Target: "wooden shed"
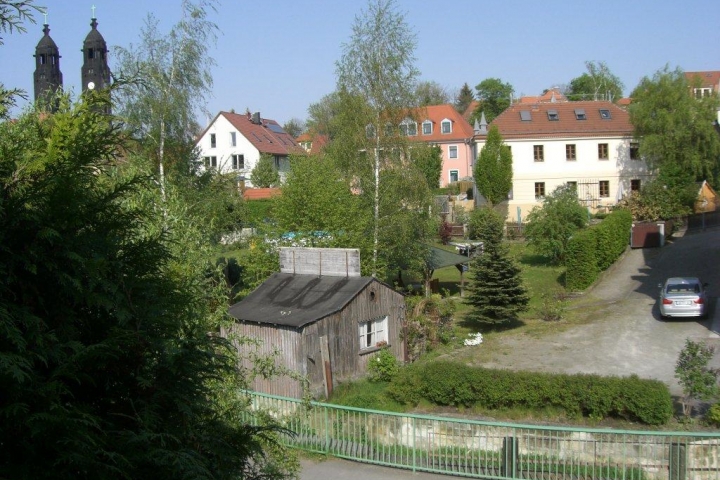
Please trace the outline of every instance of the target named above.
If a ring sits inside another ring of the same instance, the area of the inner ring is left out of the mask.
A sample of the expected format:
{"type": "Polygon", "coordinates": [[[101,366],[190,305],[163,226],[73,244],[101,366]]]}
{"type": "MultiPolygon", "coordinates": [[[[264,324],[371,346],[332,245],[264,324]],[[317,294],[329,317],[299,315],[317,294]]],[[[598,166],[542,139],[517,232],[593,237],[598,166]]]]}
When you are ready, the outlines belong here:
{"type": "MultiPolygon", "coordinates": [[[[405,308],[404,296],[387,285],[372,277],[360,276],[359,251],[354,249],[280,248],[281,272],[273,275],[243,300],[231,306],[229,312],[237,321],[224,335],[236,334],[259,341],[258,354],[267,355],[277,352],[276,364],[307,377],[312,396],[327,396],[339,382],[363,376],[367,371],[368,362],[380,348],[386,345],[399,361],[403,359],[405,350],[401,332],[404,320],[405,308]]],[[[256,378],[252,387],[255,391],[291,397],[300,397],[303,393],[301,381],[285,376],[267,379],[256,378]]]]}

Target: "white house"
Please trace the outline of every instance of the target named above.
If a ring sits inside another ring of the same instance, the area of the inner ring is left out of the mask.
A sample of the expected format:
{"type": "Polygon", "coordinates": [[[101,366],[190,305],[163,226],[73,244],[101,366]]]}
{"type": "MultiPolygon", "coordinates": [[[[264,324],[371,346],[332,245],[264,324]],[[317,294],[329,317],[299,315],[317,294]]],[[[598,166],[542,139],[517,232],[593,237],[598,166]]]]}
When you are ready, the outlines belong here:
{"type": "Polygon", "coordinates": [[[251,187],[250,174],[263,153],[273,156],[275,166],[282,178],[289,168],[288,155],[293,154],[301,154],[305,152],[290,135],[286,133],[276,121],[262,118],[259,113],[240,114],[222,111],[218,114],[198,138],[196,145],[205,168],[213,168],[223,173],[237,173],[238,183],[243,187],[251,187]]]}
{"type": "MultiPolygon", "coordinates": [[[[633,139],[633,128],[627,111],[608,101],[539,101],[535,103],[520,102],[511,106],[490,123],[497,126],[505,144],[511,149],[513,160],[513,180],[507,206],[507,216],[509,221],[523,221],[531,209],[536,206],[559,185],[572,184],[576,186],[579,199],[593,212],[602,211],[612,206],[632,190],[637,190],[653,176],[645,162],[639,158],[637,145],[633,139]]],[[[475,134],[476,151],[480,152],[487,138],[488,125],[480,125],[475,134]]],[[[476,197],[478,203],[483,203],[484,199],[476,197]]]]}

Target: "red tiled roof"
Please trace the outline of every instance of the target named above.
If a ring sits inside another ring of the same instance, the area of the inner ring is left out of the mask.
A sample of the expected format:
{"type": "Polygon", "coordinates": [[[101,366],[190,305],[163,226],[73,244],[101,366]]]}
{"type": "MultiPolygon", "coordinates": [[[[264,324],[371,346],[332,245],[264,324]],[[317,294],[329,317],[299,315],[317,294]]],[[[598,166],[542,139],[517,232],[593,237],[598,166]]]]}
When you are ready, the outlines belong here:
{"type": "Polygon", "coordinates": [[[475,110],[478,106],[479,102],[475,100],[472,100],[465,111],[462,115],[465,120],[469,122],[472,115],[475,110]]]}
{"type": "MultiPolygon", "coordinates": [[[[301,154],[305,152],[295,141],[291,135],[283,131],[281,126],[274,120],[262,118],[259,124],[253,123],[251,114],[240,114],[229,112],[221,111],[210,124],[214,124],[218,117],[222,115],[262,154],[266,154],[286,156],[292,154],[301,154]]],[[[198,137],[202,138],[208,128],[198,137]]]]}
{"type": "Polygon", "coordinates": [[[563,137],[608,136],[628,136],[633,134],[633,127],[630,121],[629,114],[626,110],[608,101],[575,101],[567,102],[526,104],[520,103],[512,105],[490,123],[496,125],[504,139],[514,138],[563,137]],[[576,117],[576,110],[585,112],[585,119],[581,120],[576,117]],[[552,111],[557,114],[557,120],[550,120],[548,113],[552,111]],[[603,118],[599,110],[607,110],[610,118],[603,118]],[[530,120],[523,120],[521,115],[529,116],[530,120]]]}
{"type": "Polygon", "coordinates": [[[329,140],[328,135],[321,135],[313,133],[307,132],[302,134],[296,138],[296,141],[299,145],[303,142],[311,142],[311,150],[307,153],[314,154],[319,154],[327,144],[329,140]]]}
{"type": "Polygon", "coordinates": [[[528,96],[520,97],[518,103],[526,104],[530,104],[548,102],[552,102],[567,101],[567,97],[561,93],[559,87],[555,87],[550,89],[549,89],[543,94],[539,96],[528,96]]]}
{"type": "Polygon", "coordinates": [[[418,135],[410,137],[413,140],[428,142],[432,142],[455,141],[459,139],[471,138],[473,135],[473,128],[463,116],[450,104],[428,106],[417,109],[414,113],[415,119],[418,123],[418,135]],[[441,134],[441,122],[446,119],[452,121],[452,132],[449,134],[441,134]],[[433,124],[432,135],[422,135],[422,123],[429,119],[433,124]]]}
{"type": "Polygon", "coordinates": [[[703,88],[712,88],[716,91],[720,86],[720,71],[703,71],[699,72],[685,72],[685,76],[689,82],[693,82],[695,78],[699,78],[701,82],[700,87],[703,88]]]}
{"type": "Polygon", "coordinates": [[[281,194],[281,189],[277,188],[251,188],[247,189],[243,192],[243,196],[245,200],[254,200],[267,199],[281,194]]]}

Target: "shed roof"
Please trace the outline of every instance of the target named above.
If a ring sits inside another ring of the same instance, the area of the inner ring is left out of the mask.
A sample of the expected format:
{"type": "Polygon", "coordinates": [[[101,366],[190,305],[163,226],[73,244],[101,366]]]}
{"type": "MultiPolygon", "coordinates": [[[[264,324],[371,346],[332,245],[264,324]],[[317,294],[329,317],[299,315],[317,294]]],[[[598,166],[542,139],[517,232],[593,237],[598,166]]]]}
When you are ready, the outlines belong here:
{"type": "Polygon", "coordinates": [[[427,266],[431,269],[434,270],[449,266],[464,264],[469,262],[470,258],[434,246],[430,246],[430,251],[429,256],[426,261],[427,266]]]}
{"type": "Polygon", "coordinates": [[[301,327],[340,311],[367,286],[373,282],[382,283],[371,277],[346,277],[288,274],[283,273],[275,273],[241,301],[231,306],[229,310],[230,315],[239,320],[297,327],[301,327]]]}

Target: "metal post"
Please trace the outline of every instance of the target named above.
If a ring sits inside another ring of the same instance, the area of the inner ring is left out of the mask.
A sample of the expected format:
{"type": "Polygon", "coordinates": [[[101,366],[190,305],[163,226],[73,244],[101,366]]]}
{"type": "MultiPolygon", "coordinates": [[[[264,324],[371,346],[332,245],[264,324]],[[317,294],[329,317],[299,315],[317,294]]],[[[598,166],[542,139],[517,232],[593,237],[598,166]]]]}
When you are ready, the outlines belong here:
{"type": "Polygon", "coordinates": [[[686,480],[687,453],[686,444],[679,442],[673,442],[670,444],[669,459],[669,480],[686,480]]]}
{"type": "Polygon", "coordinates": [[[518,449],[517,441],[516,437],[508,436],[503,439],[501,474],[504,477],[516,478],[516,465],[518,449]]]}

